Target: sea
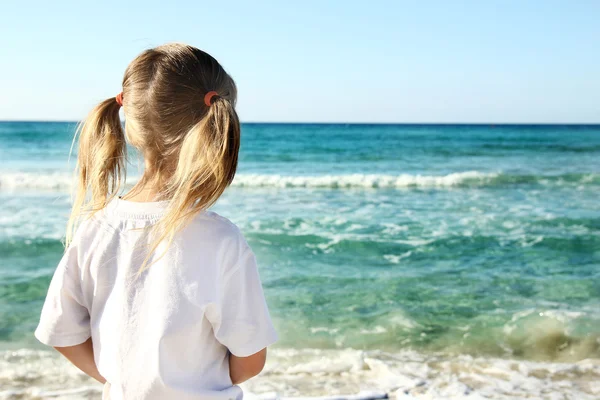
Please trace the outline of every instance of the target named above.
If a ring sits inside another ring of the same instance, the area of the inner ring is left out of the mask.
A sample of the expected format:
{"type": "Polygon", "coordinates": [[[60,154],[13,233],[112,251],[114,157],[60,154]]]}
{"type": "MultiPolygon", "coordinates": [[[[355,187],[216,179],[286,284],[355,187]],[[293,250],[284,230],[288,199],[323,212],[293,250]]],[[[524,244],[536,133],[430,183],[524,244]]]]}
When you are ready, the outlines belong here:
{"type": "MultiPolygon", "coordinates": [[[[237,177],[213,209],[239,226],[256,254],[266,297],[281,340],[271,349],[264,373],[243,385],[248,397],[269,400],[290,398],[363,399],[381,398],[414,399],[600,399],[600,125],[454,125],[270,124],[248,123],[242,125],[242,143],[237,177]]],[[[76,153],[69,155],[76,124],[57,122],[0,122],[0,399],[97,399],[102,388],[32,337],[49,282],[62,253],[76,153]]],[[[126,189],[140,176],[140,159],[131,148],[126,189]]]]}

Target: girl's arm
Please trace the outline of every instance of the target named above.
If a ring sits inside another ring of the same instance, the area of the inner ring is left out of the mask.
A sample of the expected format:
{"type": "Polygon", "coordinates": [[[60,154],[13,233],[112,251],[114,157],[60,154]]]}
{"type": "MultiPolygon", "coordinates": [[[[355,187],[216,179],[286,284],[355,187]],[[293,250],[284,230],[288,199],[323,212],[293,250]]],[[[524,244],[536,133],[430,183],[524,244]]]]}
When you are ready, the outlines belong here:
{"type": "Polygon", "coordinates": [[[238,357],[230,353],[229,357],[230,377],[234,385],[241,383],[259,374],[263,370],[266,359],[267,350],[266,348],[248,357],[238,357]]]}
{"type": "Polygon", "coordinates": [[[100,374],[95,363],[93,349],[92,339],[90,338],[86,341],[78,345],[66,347],[53,347],[69,360],[73,364],[82,371],[88,375],[101,383],[105,383],[106,381],[100,374]]]}

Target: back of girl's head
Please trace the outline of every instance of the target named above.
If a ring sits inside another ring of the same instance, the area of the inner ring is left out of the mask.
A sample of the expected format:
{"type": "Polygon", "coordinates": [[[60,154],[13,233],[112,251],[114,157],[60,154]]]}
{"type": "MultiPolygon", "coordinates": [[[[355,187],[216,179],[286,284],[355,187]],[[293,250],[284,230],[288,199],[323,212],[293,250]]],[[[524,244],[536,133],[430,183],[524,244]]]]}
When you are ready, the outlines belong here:
{"type": "Polygon", "coordinates": [[[169,200],[168,210],[156,227],[157,237],[150,249],[154,251],[161,240],[169,239],[197,213],[213,204],[232,181],[236,172],[240,138],[240,126],[235,107],[237,91],[234,81],[212,56],[194,47],[181,44],[169,44],[145,51],[132,61],[124,73],[122,100],[127,128],[122,129],[119,117],[120,99],[112,97],[96,106],[79,128],[78,179],[72,214],[67,230],[67,244],[71,240],[73,231],[81,213],[91,214],[105,207],[110,200],[119,194],[125,173],[126,142],[136,148],[144,158],[146,167],[141,180],[141,184],[159,188],[159,200],[169,200]]]}

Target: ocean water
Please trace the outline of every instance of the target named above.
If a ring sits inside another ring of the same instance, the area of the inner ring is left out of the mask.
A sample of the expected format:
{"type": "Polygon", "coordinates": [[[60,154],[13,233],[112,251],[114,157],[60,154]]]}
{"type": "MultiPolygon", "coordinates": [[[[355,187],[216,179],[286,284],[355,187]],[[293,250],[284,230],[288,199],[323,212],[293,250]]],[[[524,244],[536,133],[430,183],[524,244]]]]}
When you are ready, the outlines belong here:
{"type": "MultiPolygon", "coordinates": [[[[361,394],[365,398],[391,393],[399,398],[497,398],[600,399],[600,138],[600,126],[529,126],[244,124],[238,177],[213,209],[239,225],[257,255],[267,298],[281,341],[272,349],[266,372],[244,386],[260,398],[361,394]]],[[[50,278],[62,252],[62,239],[68,214],[73,162],[67,163],[75,123],[2,122],[0,130],[0,399],[43,398],[97,398],[100,388],[35,341],[32,335],[50,278]]],[[[129,186],[139,176],[138,161],[132,153],[128,172],[129,186]]]]}

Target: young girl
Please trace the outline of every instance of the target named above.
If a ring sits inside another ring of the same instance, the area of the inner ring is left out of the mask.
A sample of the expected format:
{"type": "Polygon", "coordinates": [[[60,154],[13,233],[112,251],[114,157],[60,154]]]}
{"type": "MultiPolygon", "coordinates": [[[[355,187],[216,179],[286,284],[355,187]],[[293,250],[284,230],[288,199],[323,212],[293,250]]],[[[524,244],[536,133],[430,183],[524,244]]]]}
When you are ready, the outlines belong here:
{"type": "Polygon", "coordinates": [[[128,66],[124,76],[122,93],[99,104],[82,124],[79,135],[77,192],[67,232],[67,249],[53,277],[35,335],[41,342],[54,347],[80,369],[105,385],[105,397],[115,400],[154,399],[241,399],[242,393],[237,384],[258,374],[264,366],[267,347],[277,339],[264,298],[254,255],[238,228],[228,220],[206,209],[216,201],[233,179],[236,171],[240,138],[240,126],[235,109],[236,84],[215,59],[201,50],[183,44],[170,44],[145,51],[128,66]],[[144,173],[137,185],[124,197],[118,197],[125,168],[126,142],[138,149],[145,161],[144,173]],[[123,132],[119,116],[122,105],[127,126],[123,132]]]}

